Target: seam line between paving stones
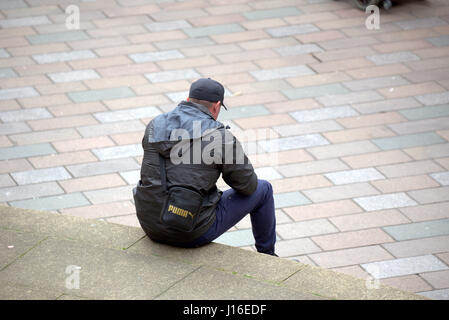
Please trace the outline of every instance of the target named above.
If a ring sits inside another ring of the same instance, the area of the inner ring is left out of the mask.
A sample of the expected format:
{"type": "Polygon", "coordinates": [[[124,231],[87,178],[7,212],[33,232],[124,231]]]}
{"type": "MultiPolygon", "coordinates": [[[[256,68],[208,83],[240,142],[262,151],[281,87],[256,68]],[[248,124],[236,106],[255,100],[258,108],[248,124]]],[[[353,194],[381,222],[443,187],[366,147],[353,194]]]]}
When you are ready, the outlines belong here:
{"type": "Polygon", "coordinates": [[[151,298],[151,300],[155,300],[156,299],[178,284],[198,270],[204,266],[202,265],[200,265],[192,271],[187,274],[187,275],[183,277],[179,280],[175,282],[163,291],[155,296],[151,298]]]}
{"type": "MultiPolygon", "coordinates": [[[[136,244],[140,241],[146,237],[148,236],[144,235],[142,237],[130,245],[126,248],[121,249],[124,250],[125,250],[125,251],[132,247],[132,246],[136,244]]],[[[107,222],[106,220],[105,222],[107,222]]],[[[108,223],[110,223],[109,221],[108,223]]]]}
{"type": "MultiPolygon", "coordinates": [[[[33,246],[24,252],[14,259],[9,263],[2,268],[1,267],[0,272],[4,271],[7,268],[12,264],[23,257],[24,256],[29,252],[37,247],[43,242],[49,239],[50,237],[51,236],[46,236],[46,237],[40,240],[33,246]]],[[[8,230],[14,230],[12,229],[5,229],[8,230]]],[[[2,229],[4,229],[3,227],[2,229]]]]}

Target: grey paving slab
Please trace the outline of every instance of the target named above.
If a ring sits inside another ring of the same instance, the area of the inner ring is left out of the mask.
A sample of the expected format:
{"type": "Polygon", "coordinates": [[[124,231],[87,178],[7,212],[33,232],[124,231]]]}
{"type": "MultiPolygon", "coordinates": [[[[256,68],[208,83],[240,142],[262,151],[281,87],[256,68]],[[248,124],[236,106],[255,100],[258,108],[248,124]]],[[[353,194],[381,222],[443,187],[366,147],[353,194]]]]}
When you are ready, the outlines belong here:
{"type": "Polygon", "coordinates": [[[432,44],[437,47],[441,47],[448,46],[449,44],[449,35],[440,35],[442,36],[427,38],[426,40],[432,44]]]}
{"type": "Polygon", "coordinates": [[[140,170],[131,170],[133,171],[120,172],[120,176],[130,185],[136,185],[140,179],[140,170]]]}
{"type": "Polygon", "coordinates": [[[280,179],[283,177],[272,167],[258,167],[260,168],[255,168],[255,172],[258,178],[258,179],[269,180],[273,180],[280,179]]]}
{"type": "Polygon", "coordinates": [[[317,109],[300,111],[290,112],[290,115],[294,118],[300,123],[304,122],[308,122],[325,120],[341,118],[345,117],[349,117],[358,115],[358,112],[353,109],[349,106],[341,106],[337,107],[319,108],[317,109]]]}
{"type": "Polygon", "coordinates": [[[76,103],[91,102],[96,101],[118,99],[136,96],[135,94],[130,88],[126,87],[119,87],[117,88],[112,88],[93,90],[82,91],[76,92],[71,92],[67,95],[76,103]]]}
{"type": "Polygon", "coordinates": [[[274,194],[275,209],[276,208],[282,208],[301,205],[308,204],[312,202],[304,196],[301,192],[297,191],[292,192],[280,193],[274,194]]]}
{"type": "MultiPolygon", "coordinates": [[[[263,300],[309,300],[322,299],[324,298],[311,294],[297,291],[280,286],[273,286],[241,275],[232,277],[230,274],[204,267],[197,270],[162,294],[157,299],[169,300],[188,299],[193,296],[200,300],[215,299],[240,299],[263,300]]],[[[227,314],[227,310],[225,309],[218,314],[227,314]]]]}
{"type": "Polygon", "coordinates": [[[161,72],[149,73],[145,74],[145,77],[153,83],[157,83],[164,82],[180,80],[200,78],[200,75],[193,69],[181,69],[183,70],[165,71],[161,72]]]}
{"type": "Polygon", "coordinates": [[[433,17],[429,18],[422,18],[410,20],[407,20],[395,22],[395,24],[399,26],[401,29],[406,30],[411,30],[425,28],[430,28],[445,25],[447,25],[447,22],[437,17],[433,17]]]}
{"type": "Polygon", "coordinates": [[[280,257],[289,257],[308,254],[313,253],[320,252],[321,250],[313,241],[307,238],[301,238],[299,239],[295,239],[278,241],[275,246],[276,254],[280,257]]]}
{"type": "Polygon", "coordinates": [[[29,120],[48,119],[54,117],[44,108],[31,108],[33,109],[18,110],[14,110],[10,111],[0,112],[0,120],[4,122],[17,122],[29,120]]]}
{"type": "Polygon", "coordinates": [[[382,54],[367,56],[366,58],[371,61],[377,65],[383,65],[396,63],[400,63],[420,60],[420,58],[411,52],[407,51],[400,51],[402,52],[398,52],[382,54]]]}
{"type": "Polygon", "coordinates": [[[375,145],[368,141],[362,141],[348,142],[347,143],[333,144],[326,146],[311,147],[307,151],[312,154],[318,159],[334,158],[352,155],[374,152],[379,150],[375,145]]]}
{"type": "Polygon", "coordinates": [[[136,186],[134,185],[112,188],[99,190],[87,191],[84,192],[85,197],[92,203],[95,204],[115,202],[129,200],[133,200],[133,196],[132,189],[136,186]]]}
{"type": "Polygon", "coordinates": [[[0,236],[0,270],[13,262],[22,255],[24,254],[35,246],[39,244],[39,242],[45,239],[45,236],[31,233],[21,232],[15,230],[11,230],[1,229],[0,236]]]}
{"type": "Polygon", "coordinates": [[[6,135],[20,133],[27,132],[31,131],[31,128],[24,122],[12,122],[8,123],[0,123],[0,134],[2,135],[6,135]]]}
{"type": "Polygon", "coordinates": [[[417,96],[416,99],[418,100],[425,105],[432,106],[432,105],[447,104],[449,103],[449,92],[444,92],[442,93],[435,93],[417,96]]]}
{"type": "Polygon", "coordinates": [[[278,126],[274,126],[273,129],[282,136],[286,136],[301,135],[313,133],[322,133],[324,132],[341,130],[344,128],[334,120],[324,120],[322,121],[317,121],[307,122],[299,124],[288,125],[278,126]]]}
{"type": "Polygon", "coordinates": [[[319,160],[295,164],[283,165],[276,167],[279,172],[286,177],[301,176],[316,174],[349,169],[349,167],[339,159],[328,159],[324,160],[319,160]]]}
{"type": "Polygon", "coordinates": [[[403,276],[407,275],[434,271],[445,270],[449,269],[449,267],[436,257],[431,255],[420,256],[383,261],[364,264],[360,265],[376,279],[380,279],[403,276]]]}
{"type": "Polygon", "coordinates": [[[326,145],[330,143],[327,140],[319,134],[307,134],[309,135],[296,136],[274,139],[267,140],[258,142],[258,145],[262,147],[264,151],[271,152],[275,152],[294,149],[304,148],[321,145],[326,145]]]}
{"type": "Polygon", "coordinates": [[[130,132],[134,132],[139,131],[143,133],[143,130],[145,130],[145,127],[141,121],[137,120],[132,120],[130,121],[120,121],[109,123],[105,123],[96,125],[92,125],[79,127],[77,129],[83,137],[92,137],[108,135],[123,133],[130,132]]]}
{"type": "Polygon", "coordinates": [[[112,147],[100,148],[92,149],[92,152],[101,160],[107,160],[123,158],[138,156],[143,156],[143,150],[141,144],[133,144],[131,145],[118,146],[112,147]]]}
{"type": "Polygon", "coordinates": [[[112,122],[132,120],[146,118],[152,118],[162,113],[156,107],[150,106],[152,107],[132,108],[124,110],[120,110],[94,113],[93,116],[102,123],[107,123],[112,122]]]}
{"type": "Polygon", "coordinates": [[[208,46],[213,45],[216,43],[213,41],[208,37],[201,37],[199,38],[192,38],[181,40],[176,40],[160,41],[152,43],[159,49],[164,50],[181,49],[186,48],[208,46]]]}
{"type": "Polygon", "coordinates": [[[10,9],[25,8],[29,6],[22,0],[3,0],[0,4],[0,9],[10,9]]]}
{"type": "Polygon", "coordinates": [[[413,206],[418,204],[405,193],[401,192],[402,193],[397,193],[377,195],[373,196],[355,198],[354,201],[367,211],[372,211],[388,209],[404,207],[413,206]]]}
{"type": "Polygon", "coordinates": [[[352,105],[352,104],[365,102],[383,100],[384,98],[375,91],[361,91],[357,92],[353,92],[344,94],[334,94],[322,96],[316,99],[323,105],[327,107],[330,106],[335,106],[347,104],[352,105]]]}
{"type": "Polygon", "coordinates": [[[404,135],[418,133],[425,133],[425,132],[441,130],[449,128],[449,117],[441,117],[439,118],[434,118],[422,120],[411,121],[394,124],[388,125],[393,131],[400,135],[404,135]]]}
{"type": "Polygon", "coordinates": [[[58,83],[77,81],[80,81],[92,79],[99,79],[100,77],[94,70],[90,69],[86,70],[79,70],[67,72],[51,73],[47,74],[53,82],[58,83]]]}
{"type": "Polygon", "coordinates": [[[265,106],[261,105],[249,105],[251,106],[247,106],[230,108],[225,112],[220,112],[218,119],[217,118],[218,121],[229,120],[240,118],[259,116],[271,114],[271,113],[265,106]]]}
{"type": "Polygon", "coordinates": [[[323,52],[324,50],[320,47],[318,45],[311,43],[313,44],[303,44],[292,46],[287,46],[278,48],[274,48],[274,50],[280,54],[282,56],[292,56],[306,54],[317,52],[323,52]]]}
{"type": "Polygon", "coordinates": [[[282,79],[286,78],[303,76],[307,75],[316,74],[310,68],[304,65],[300,65],[298,66],[293,66],[271,69],[267,69],[254,71],[250,71],[250,74],[258,80],[261,81],[277,79],[282,79]]]}
{"type": "Polygon", "coordinates": [[[32,55],[33,59],[40,64],[62,62],[80,60],[96,58],[97,56],[93,51],[89,50],[73,50],[75,51],[59,52],[32,55]]]}
{"type": "Polygon", "coordinates": [[[70,128],[66,129],[65,128],[61,129],[47,130],[29,132],[11,135],[10,134],[9,139],[18,145],[42,144],[44,143],[60,141],[65,140],[77,139],[81,137],[75,128],[70,128]]]}
{"type": "Polygon", "coordinates": [[[76,177],[90,176],[109,173],[118,172],[129,170],[135,170],[140,169],[140,165],[133,159],[129,158],[122,159],[118,159],[84,164],[72,165],[66,167],[69,172],[76,177]]]}
{"type": "Polygon", "coordinates": [[[449,171],[445,171],[447,172],[441,172],[430,174],[430,176],[443,186],[449,186],[449,171]]]}
{"type": "Polygon", "coordinates": [[[365,168],[363,169],[349,170],[330,173],[326,173],[325,176],[332,181],[335,185],[353,183],[371,181],[385,179],[385,177],[378,171],[374,168],[365,168]]]}
{"type": "Polygon", "coordinates": [[[9,267],[0,272],[0,280],[13,279],[15,283],[53,290],[58,290],[67,294],[75,294],[96,299],[153,299],[196,269],[192,265],[176,263],[154,256],[145,256],[128,253],[123,260],[123,251],[119,250],[90,246],[72,241],[57,239],[50,239],[43,242],[36,248],[9,267]],[[73,274],[73,268],[66,272],[69,266],[79,266],[79,289],[67,287],[69,274],[73,274]]]}
{"type": "Polygon", "coordinates": [[[423,105],[415,99],[410,97],[406,98],[388,99],[374,102],[360,103],[354,104],[352,107],[358,111],[363,114],[372,114],[380,112],[385,112],[398,110],[419,107],[423,105]]]}
{"type": "Polygon", "coordinates": [[[244,229],[246,230],[242,230],[232,231],[226,232],[216,239],[213,242],[218,243],[237,247],[254,245],[255,242],[253,234],[251,229],[244,229]]]}
{"type": "Polygon", "coordinates": [[[193,26],[185,20],[174,20],[172,21],[162,22],[158,22],[145,24],[145,26],[148,30],[152,32],[169,31],[181,29],[190,28],[193,26]]]}
{"type": "Polygon", "coordinates": [[[326,84],[328,85],[312,86],[300,88],[288,89],[281,90],[282,93],[286,95],[289,99],[293,100],[316,97],[321,96],[336,94],[341,94],[349,92],[349,90],[339,84],[326,84]]]}
{"type": "Polygon", "coordinates": [[[0,160],[16,159],[29,157],[34,156],[39,156],[44,155],[55,154],[56,152],[54,148],[48,143],[44,143],[40,144],[34,144],[30,145],[18,146],[4,148],[0,148],[0,160]]]}
{"type": "Polygon", "coordinates": [[[129,54],[129,56],[134,62],[139,63],[170,60],[175,59],[185,58],[183,54],[177,50],[169,50],[165,51],[147,52],[141,53],[129,54]]]}
{"type": "Polygon", "coordinates": [[[449,104],[445,104],[447,105],[425,106],[427,107],[417,108],[407,109],[399,111],[400,113],[410,120],[418,120],[425,119],[442,117],[449,116],[449,104]]]}
{"type": "Polygon", "coordinates": [[[0,78],[10,78],[17,77],[17,75],[15,71],[11,68],[0,68],[0,78]]]}
{"type": "Polygon", "coordinates": [[[448,252],[449,246],[449,236],[435,236],[437,237],[424,238],[409,240],[401,241],[390,243],[383,244],[384,247],[396,257],[400,258],[421,255],[435,254],[437,253],[448,252]]]}
{"type": "Polygon", "coordinates": [[[331,201],[345,199],[349,199],[357,197],[376,195],[380,193],[368,183],[353,183],[355,184],[350,184],[328,187],[306,190],[303,191],[304,194],[315,203],[331,201]]]}
{"type": "Polygon", "coordinates": [[[392,226],[384,227],[383,230],[393,237],[396,240],[400,241],[404,240],[408,240],[420,238],[432,237],[445,235],[449,235],[449,219],[444,219],[440,220],[436,220],[421,222],[400,225],[396,226],[392,226]]]}
{"type": "Polygon", "coordinates": [[[304,291],[327,297],[331,299],[348,300],[363,299],[361,300],[387,299],[392,300],[415,299],[419,299],[418,296],[381,285],[378,290],[369,289],[366,279],[359,279],[355,280],[350,276],[345,274],[323,269],[311,265],[307,265],[285,281],[284,282],[287,287],[302,287],[304,291]]]}
{"type": "Polygon", "coordinates": [[[436,134],[432,132],[427,132],[429,133],[424,133],[404,135],[400,136],[383,138],[374,139],[370,140],[380,148],[384,150],[391,150],[395,149],[415,147],[422,146],[444,143],[446,141],[436,134]]]}
{"type": "Polygon", "coordinates": [[[39,96],[39,94],[34,88],[30,87],[19,87],[21,88],[0,89],[0,100],[8,100],[20,98],[31,97],[39,96]]]}
{"type": "Polygon", "coordinates": [[[1,50],[0,48],[0,58],[6,58],[10,57],[10,55],[6,50],[2,48],[1,50]]]}
{"type": "Polygon", "coordinates": [[[238,24],[219,24],[221,25],[216,25],[203,27],[189,28],[183,30],[189,37],[194,38],[203,37],[212,35],[216,35],[226,33],[241,32],[246,31],[238,24]]]}
{"type": "Polygon", "coordinates": [[[23,200],[13,201],[10,202],[11,206],[19,208],[27,209],[40,210],[52,211],[67,208],[78,207],[90,205],[90,202],[80,193],[73,193],[69,194],[58,195],[49,197],[39,197],[41,198],[23,200]]]}
{"type": "Polygon", "coordinates": [[[421,292],[416,293],[431,299],[438,300],[449,300],[449,289],[438,289],[440,290],[436,290],[421,292]]]}
{"type": "Polygon", "coordinates": [[[273,37],[282,37],[300,34],[312,33],[313,32],[318,32],[319,30],[315,25],[311,24],[297,24],[299,25],[294,25],[281,27],[271,28],[267,28],[266,31],[267,32],[273,37]]]}
{"type": "Polygon", "coordinates": [[[30,26],[51,24],[52,22],[46,17],[48,16],[35,16],[33,17],[29,17],[12,19],[8,19],[0,20],[0,27],[5,28],[14,28],[30,26]]]}
{"type": "Polygon", "coordinates": [[[14,179],[19,185],[25,185],[50,181],[55,181],[62,180],[71,179],[71,177],[64,167],[51,167],[53,168],[38,169],[16,172],[11,173],[11,175],[14,179]]]}
{"type": "Polygon", "coordinates": [[[183,91],[179,92],[167,93],[165,94],[172,102],[176,103],[180,103],[178,102],[185,100],[189,93],[188,91],[183,91]]]}
{"type": "Polygon", "coordinates": [[[247,18],[247,19],[252,20],[258,20],[274,18],[299,15],[303,12],[294,7],[285,7],[283,8],[278,8],[263,10],[253,10],[248,12],[244,12],[241,14],[247,18]]]}
{"type": "Polygon", "coordinates": [[[55,195],[64,193],[64,190],[55,182],[43,182],[45,183],[27,185],[17,186],[13,186],[0,189],[0,201],[7,202],[17,200],[33,198],[55,195]]]}
{"type": "Polygon", "coordinates": [[[45,44],[59,42],[64,42],[80,40],[86,40],[90,37],[83,31],[67,31],[65,32],[49,33],[45,34],[27,35],[26,37],[30,43],[34,45],[41,44],[45,44]]]}
{"type": "Polygon", "coordinates": [[[351,90],[356,91],[368,90],[372,89],[385,88],[406,85],[410,82],[400,76],[387,76],[389,77],[368,78],[370,79],[355,80],[342,82],[343,85],[347,87],[351,90]]]}

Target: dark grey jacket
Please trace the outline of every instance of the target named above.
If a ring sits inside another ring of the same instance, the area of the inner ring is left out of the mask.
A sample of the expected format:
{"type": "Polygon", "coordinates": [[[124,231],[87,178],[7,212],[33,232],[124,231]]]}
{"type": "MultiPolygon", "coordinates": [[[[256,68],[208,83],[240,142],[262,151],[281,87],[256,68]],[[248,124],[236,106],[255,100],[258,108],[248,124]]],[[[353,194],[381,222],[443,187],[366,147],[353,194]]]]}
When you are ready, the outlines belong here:
{"type": "Polygon", "coordinates": [[[147,126],[142,142],[144,153],[141,170],[141,178],[137,186],[134,190],[134,197],[138,219],[143,229],[152,240],[168,243],[179,243],[191,241],[197,238],[207,231],[215,219],[215,208],[222,194],[220,190],[216,187],[216,183],[221,174],[225,182],[238,192],[248,195],[254,192],[257,186],[257,177],[251,164],[244,152],[240,143],[221,122],[214,120],[209,110],[202,105],[190,102],[182,101],[173,111],[160,115],[152,120],[147,126]],[[203,200],[199,216],[193,232],[182,232],[171,228],[163,223],[160,219],[160,215],[166,196],[162,187],[159,160],[159,153],[166,159],[166,171],[168,187],[175,185],[187,186],[201,193],[203,200]],[[198,145],[203,153],[207,153],[216,159],[213,163],[207,164],[202,160],[198,161],[199,150],[198,145]],[[184,133],[188,132],[189,136],[184,136],[178,141],[173,141],[173,135],[177,129],[184,129],[184,133]],[[191,160],[187,163],[173,164],[171,160],[175,158],[179,160],[181,156],[191,160]],[[221,148],[216,148],[217,144],[213,145],[215,150],[211,151],[212,141],[221,142],[221,148]],[[233,152],[233,161],[229,164],[229,152],[233,152]],[[194,142],[201,143],[194,146],[194,142]]]}

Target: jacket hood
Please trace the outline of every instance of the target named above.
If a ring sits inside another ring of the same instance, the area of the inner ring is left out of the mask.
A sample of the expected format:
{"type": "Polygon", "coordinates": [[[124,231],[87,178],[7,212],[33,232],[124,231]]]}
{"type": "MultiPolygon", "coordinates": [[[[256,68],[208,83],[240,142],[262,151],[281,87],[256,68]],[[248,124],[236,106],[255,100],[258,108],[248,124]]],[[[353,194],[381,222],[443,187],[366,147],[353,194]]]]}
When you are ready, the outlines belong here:
{"type": "Polygon", "coordinates": [[[147,128],[145,136],[146,142],[156,149],[163,155],[167,157],[171,148],[179,142],[179,138],[183,140],[188,137],[190,139],[197,139],[202,137],[214,130],[217,130],[225,127],[222,123],[214,119],[209,111],[205,106],[192,102],[182,101],[175,109],[170,112],[159,115],[150,122],[147,128]],[[179,134],[182,130],[183,135],[179,134]]]}

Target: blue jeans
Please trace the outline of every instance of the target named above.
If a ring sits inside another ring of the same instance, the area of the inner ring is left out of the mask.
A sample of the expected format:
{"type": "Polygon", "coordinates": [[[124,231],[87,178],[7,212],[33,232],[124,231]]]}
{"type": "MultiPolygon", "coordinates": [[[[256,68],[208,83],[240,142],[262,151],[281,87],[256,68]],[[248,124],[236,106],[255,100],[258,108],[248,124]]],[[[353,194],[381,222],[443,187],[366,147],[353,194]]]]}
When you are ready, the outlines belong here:
{"type": "Polygon", "coordinates": [[[198,247],[211,242],[220,236],[235,225],[249,213],[251,218],[252,230],[255,241],[255,245],[258,252],[270,254],[274,253],[276,237],[275,228],[276,224],[274,203],[272,186],[268,181],[262,180],[258,180],[257,188],[253,194],[246,196],[239,193],[232,189],[225,191],[222,196],[216,207],[216,217],[215,221],[209,229],[203,235],[191,242],[182,246],[188,247],[198,247]]]}

